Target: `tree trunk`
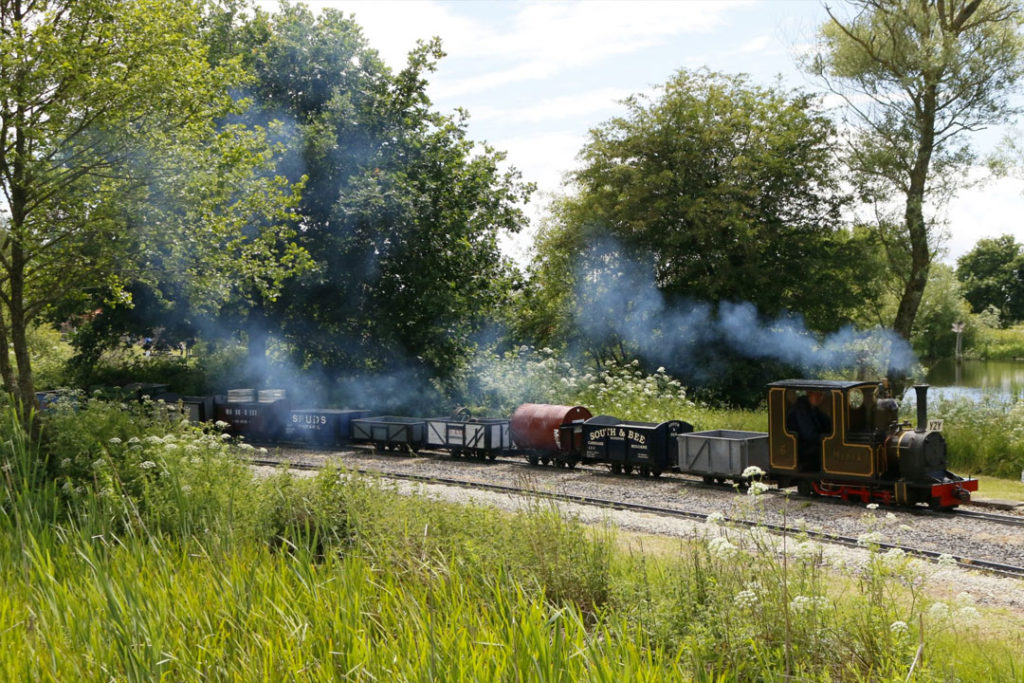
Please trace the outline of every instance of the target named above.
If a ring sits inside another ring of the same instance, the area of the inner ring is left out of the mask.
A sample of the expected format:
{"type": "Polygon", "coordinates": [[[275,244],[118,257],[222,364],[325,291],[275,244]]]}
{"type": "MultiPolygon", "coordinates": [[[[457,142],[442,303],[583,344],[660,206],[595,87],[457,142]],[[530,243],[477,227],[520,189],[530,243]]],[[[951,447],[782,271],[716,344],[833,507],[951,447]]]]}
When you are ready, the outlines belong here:
{"type": "MultiPolygon", "coordinates": [[[[937,90],[936,85],[928,85],[923,95],[921,111],[917,121],[920,137],[914,165],[910,170],[909,184],[906,195],[905,224],[910,241],[911,261],[909,274],[893,325],[896,332],[906,340],[910,340],[914,324],[928,280],[931,258],[928,242],[928,231],[924,215],[924,201],[931,158],[934,146],[934,131],[936,110],[937,90]]],[[[905,384],[907,368],[890,368],[889,377],[899,390],[905,384]]]]}
{"type": "Polygon", "coordinates": [[[0,310],[0,380],[2,380],[4,392],[16,395],[17,391],[13,370],[10,360],[10,346],[8,330],[3,314],[2,310],[0,310]]]}
{"type": "Polygon", "coordinates": [[[23,409],[37,408],[31,362],[27,339],[27,322],[24,309],[24,256],[20,245],[16,241],[11,248],[11,270],[10,333],[18,372],[17,383],[17,394],[21,401],[23,409]]]}

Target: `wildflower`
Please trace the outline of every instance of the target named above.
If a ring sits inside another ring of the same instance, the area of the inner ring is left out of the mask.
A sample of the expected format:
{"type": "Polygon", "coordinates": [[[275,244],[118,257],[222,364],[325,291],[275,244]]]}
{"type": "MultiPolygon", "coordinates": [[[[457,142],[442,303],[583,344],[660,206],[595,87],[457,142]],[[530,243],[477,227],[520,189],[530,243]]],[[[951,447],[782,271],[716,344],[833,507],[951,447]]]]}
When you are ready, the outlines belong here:
{"type": "Polygon", "coordinates": [[[970,605],[974,604],[974,597],[970,594],[963,591],[958,593],[955,600],[958,605],[970,605]]]}
{"type": "Polygon", "coordinates": [[[749,466],[743,471],[741,476],[746,479],[763,476],[765,474],[764,470],[757,466],[751,465],[753,466],[749,466]]]}
{"type": "Polygon", "coordinates": [[[135,436],[134,436],[129,439],[127,443],[132,444],[136,444],[140,443],[140,441],[139,437],[135,436]]]}
{"type": "Polygon", "coordinates": [[[876,531],[867,532],[858,536],[858,545],[864,547],[875,545],[876,546],[883,541],[883,537],[881,533],[876,531]]]}
{"type": "Polygon", "coordinates": [[[942,619],[949,616],[949,608],[944,602],[934,602],[928,610],[928,615],[933,618],[942,619]]]}
{"type": "Polygon", "coordinates": [[[819,611],[828,608],[830,605],[828,598],[824,596],[808,596],[798,595],[790,602],[790,609],[795,613],[809,613],[815,611],[819,611]]]}
{"type": "Polygon", "coordinates": [[[816,562],[821,556],[821,545],[810,541],[804,541],[797,544],[795,551],[795,555],[801,560],[807,562],[816,562]]]}
{"type": "Polygon", "coordinates": [[[140,463],[139,467],[144,470],[148,470],[157,467],[156,463],[149,460],[147,460],[140,463]]]}
{"type": "Polygon", "coordinates": [[[887,521],[892,521],[896,519],[896,515],[895,514],[891,512],[887,512],[885,517],[887,521]]]}
{"type": "Polygon", "coordinates": [[[243,450],[254,450],[254,447],[250,444],[245,443],[241,443],[240,445],[239,443],[239,448],[243,450]]]}
{"type": "Polygon", "coordinates": [[[897,620],[893,622],[889,627],[891,632],[895,634],[901,635],[906,633],[910,630],[906,622],[897,620]]]}
{"type": "Polygon", "coordinates": [[[894,569],[902,565],[906,558],[906,554],[902,549],[896,548],[892,548],[882,555],[882,562],[888,567],[894,569]]]}
{"type": "Polygon", "coordinates": [[[265,454],[269,451],[264,447],[260,447],[256,450],[261,454],[265,454]]]}
{"type": "Polygon", "coordinates": [[[226,440],[230,439],[231,437],[231,435],[227,433],[223,433],[225,434],[221,434],[221,439],[226,440]]]}
{"type": "Polygon", "coordinates": [[[224,430],[230,426],[227,422],[221,420],[217,420],[214,424],[215,427],[220,430],[224,430]]]}
{"type": "Polygon", "coordinates": [[[663,366],[659,366],[656,371],[656,373],[660,374],[664,374],[666,372],[666,368],[663,366]]]}
{"type": "Polygon", "coordinates": [[[880,506],[876,503],[869,503],[871,504],[867,504],[866,508],[869,510],[875,510],[880,506]]]}
{"type": "Polygon", "coordinates": [[[723,523],[725,518],[721,513],[717,512],[713,512],[708,515],[705,521],[706,524],[715,526],[719,525],[723,523]]]}
{"type": "Polygon", "coordinates": [[[62,459],[60,464],[61,468],[66,468],[70,467],[71,463],[71,459],[69,458],[65,458],[63,459],[62,459]]]}
{"type": "Polygon", "coordinates": [[[189,493],[193,490],[189,484],[186,484],[182,485],[181,490],[184,493],[189,493]]]}
{"type": "Polygon", "coordinates": [[[719,536],[711,540],[708,545],[710,553],[717,558],[727,560],[735,556],[738,550],[736,546],[730,542],[727,538],[719,536]]]}
{"type": "Polygon", "coordinates": [[[972,620],[979,617],[979,612],[974,606],[968,605],[956,609],[956,618],[959,620],[972,620]]]}
{"type": "Polygon", "coordinates": [[[898,528],[899,530],[907,532],[914,531],[914,528],[910,525],[905,524],[901,524],[898,528]]]}
{"type": "Polygon", "coordinates": [[[154,435],[150,435],[145,437],[144,442],[152,444],[160,444],[165,443],[161,437],[154,435]]]}
{"type": "Polygon", "coordinates": [[[113,437],[109,439],[109,443],[115,445],[122,443],[121,439],[117,437],[113,437]]]}
{"type": "Polygon", "coordinates": [[[768,485],[758,481],[753,481],[750,485],[747,491],[747,495],[752,496],[757,496],[762,494],[769,490],[769,486],[768,485]]]}
{"type": "Polygon", "coordinates": [[[734,599],[735,604],[742,609],[751,609],[757,606],[759,599],[757,594],[751,590],[743,590],[736,595],[734,599]]]}
{"type": "Polygon", "coordinates": [[[950,554],[943,554],[938,557],[937,563],[941,566],[946,567],[953,567],[957,566],[957,561],[955,557],[950,554]]]}

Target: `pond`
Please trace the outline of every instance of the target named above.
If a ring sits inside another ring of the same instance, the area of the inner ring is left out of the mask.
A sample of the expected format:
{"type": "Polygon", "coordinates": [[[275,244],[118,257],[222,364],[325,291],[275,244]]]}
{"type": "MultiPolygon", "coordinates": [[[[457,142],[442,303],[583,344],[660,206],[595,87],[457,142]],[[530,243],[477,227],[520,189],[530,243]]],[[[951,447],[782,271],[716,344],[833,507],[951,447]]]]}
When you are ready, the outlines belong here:
{"type": "Polygon", "coordinates": [[[1024,362],[1006,361],[964,361],[958,365],[953,359],[946,359],[939,362],[928,371],[925,381],[935,387],[935,394],[946,396],[956,396],[960,395],[978,398],[985,396],[998,396],[1009,401],[1024,398],[1024,362]]]}

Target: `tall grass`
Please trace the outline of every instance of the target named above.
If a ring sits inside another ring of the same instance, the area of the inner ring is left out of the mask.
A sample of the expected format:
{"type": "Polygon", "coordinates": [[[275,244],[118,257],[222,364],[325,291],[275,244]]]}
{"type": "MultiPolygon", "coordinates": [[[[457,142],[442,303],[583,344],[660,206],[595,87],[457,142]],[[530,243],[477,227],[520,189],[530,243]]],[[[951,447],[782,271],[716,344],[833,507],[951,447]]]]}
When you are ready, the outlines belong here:
{"type": "MultiPolygon", "coordinates": [[[[192,430],[155,406],[122,424],[119,406],[88,405],[49,422],[46,429],[80,433],[81,439],[54,432],[40,453],[12,422],[4,427],[0,536],[0,680],[670,680],[797,679],[806,680],[903,680],[913,664],[917,680],[990,680],[1020,675],[1020,630],[989,637],[977,628],[983,621],[967,599],[938,603],[921,591],[919,575],[906,558],[873,550],[867,563],[834,571],[809,539],[710,525],[670,553],[624,552],[625,541],[610,528],[590,529],[545,503],[518,514],[404,496],[382,482],[333,469],[307,480],[283,474],[259,480],[234,461],[233,448],[216,434],[192,430]],[[62,455],[84,467],[53,470],[41,465],[62,455]],[[989,659],[984,670],[977,668],[980,650],[989,659]],[[914,663],[922,639],[927,657],[914,663]]],[[[892,533],[884,516],[866,513],[865,530],[892,533]]]]}

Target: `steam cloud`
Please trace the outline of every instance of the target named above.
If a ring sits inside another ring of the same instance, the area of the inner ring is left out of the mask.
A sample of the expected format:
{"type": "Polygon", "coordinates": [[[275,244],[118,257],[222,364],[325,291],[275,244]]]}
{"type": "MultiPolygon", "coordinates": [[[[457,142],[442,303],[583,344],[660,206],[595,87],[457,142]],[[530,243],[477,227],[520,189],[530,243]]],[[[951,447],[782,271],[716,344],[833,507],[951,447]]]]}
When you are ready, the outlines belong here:
{"type": "Polygon", "coordinates": [[[584,255],[577,279],[577,324],[586,339],[599,343],[620,340],[646,361],[685,371],[689,377],[704,381],[714,380],[707,362],[726,350],[749,359],[780,362],[797,368],[810,375],[828,371],[850,371],[861,366],[883,372],[888,369],[908,371],[918,362],[908,342],[891,330],[880,328],[859,331],[850,325],[822,338],[807,329],[802,318],[796,315],[765,319],[751,303],[722,302],[715,311],[709,304],[693,301],[669,302],[658,288],[653,268],[627,256],[627,252],[611,239],[599,241],[584,255]]]}

